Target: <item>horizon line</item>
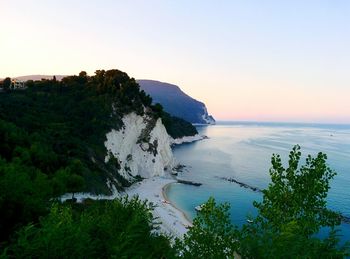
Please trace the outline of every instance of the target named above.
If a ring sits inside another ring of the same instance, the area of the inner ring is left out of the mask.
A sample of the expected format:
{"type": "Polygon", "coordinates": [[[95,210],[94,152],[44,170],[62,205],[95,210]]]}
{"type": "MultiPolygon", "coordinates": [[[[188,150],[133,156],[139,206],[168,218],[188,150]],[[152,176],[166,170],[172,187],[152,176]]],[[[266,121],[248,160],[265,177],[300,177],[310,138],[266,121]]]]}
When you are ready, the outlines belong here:
{"type": "Polygon", "coordinates": [[[303,125],[301,124],[316,125],[337,125],[350,126],[350,122],[310,122],[292,121],[268,121],[250,120],[237,120],[231,119],[229,120],[216,120],[216,123],[257,123],[276,124],[296,124],[303,125]]]}

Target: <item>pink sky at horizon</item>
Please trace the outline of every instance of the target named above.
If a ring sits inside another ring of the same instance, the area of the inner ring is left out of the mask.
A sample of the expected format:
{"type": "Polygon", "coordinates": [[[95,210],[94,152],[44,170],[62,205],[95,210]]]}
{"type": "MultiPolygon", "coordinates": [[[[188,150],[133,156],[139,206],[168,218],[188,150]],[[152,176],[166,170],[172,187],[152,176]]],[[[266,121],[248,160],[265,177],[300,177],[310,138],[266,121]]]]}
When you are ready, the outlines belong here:
{"type": "Polygon", "coordinates": [[[0,78],[36,74],[77,74],[84,69],[91,75],[97,69],[120,69],[136,79],[152,79],[177,85],[190,96],[205,103],[209,112],[218,120],[306,122],[315,123],[350,123],[350,47],[350,2],[344,1],[301,1],[283,2],[270,0],[263,3],[259,1],[240,2],[222,1],[215,3],[208,1],[167,1],[151,0],[152,4],[137,0],[127,2],[106,0],[103,6],[92,0],[78,1],[2,0],[0,6],[2,13],[0,17],[0,27],[3,36],[0,42],[0,78]]]}

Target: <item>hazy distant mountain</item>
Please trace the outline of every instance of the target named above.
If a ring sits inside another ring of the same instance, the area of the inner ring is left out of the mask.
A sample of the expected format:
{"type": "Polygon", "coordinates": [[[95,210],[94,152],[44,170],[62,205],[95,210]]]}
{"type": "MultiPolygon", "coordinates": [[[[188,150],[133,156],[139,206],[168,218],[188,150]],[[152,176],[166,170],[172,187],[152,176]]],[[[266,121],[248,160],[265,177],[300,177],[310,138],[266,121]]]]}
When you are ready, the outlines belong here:
{"type": "Polygon", "coordinates": [[[205,104],[192,98],[182,91],[178,86],[170,84],[152,80],[137,80],[141,88],[152,97],[154,103],[160,103],[164,108],[167,112],[174,116],[182,118],[192,123],[197,124],[215,124],[215,120],[212,116],[208,114],[205,104]]]}
{"type": "MultiPolygon", "coordinates": [[[[48,79],[52,79],[54,75],[27,75],[25,76],[13,77],[19,80],[25,81],[29,80],[33,80],[36,81],[34,80],[48,79]]],[[[66,77],[66,75],[55,75],[55,76],[57,80],[61,80],[64,77],[66,77]]]]}

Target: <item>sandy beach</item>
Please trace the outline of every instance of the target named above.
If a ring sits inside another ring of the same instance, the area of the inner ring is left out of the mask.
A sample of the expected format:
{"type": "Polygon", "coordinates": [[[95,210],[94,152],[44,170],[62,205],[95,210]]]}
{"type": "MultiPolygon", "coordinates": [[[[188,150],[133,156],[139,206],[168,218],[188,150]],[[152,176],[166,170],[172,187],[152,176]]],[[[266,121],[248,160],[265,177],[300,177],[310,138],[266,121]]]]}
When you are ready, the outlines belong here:
{"type": "Polygon", "coordinates": [[[192,225],[190,221],[186,217],[183,212],[170,203],[165,194],[165,190],[168,184],[176,182],[176,180],[165,177],[154,177],[152,178],[146,179],[141,182],[135,184],[126,190],[126,194],[132,197],[133,196],[138,195],[141,200],[147,200],[155,206],[153,214],[156,219],[160,223],[160,231],[166,234],[181,238],[187,231],[187,227],[192,225]]]}
{"type": "MultiPolygon", "coordinates": [[[[77,193],[73,196],[77,199],[77,202],[82,202],[83,200],[88,198],[97,200],[104,199],[111,200],[126,195],[130,197],[138,195],[141,200],[146,200],[154,205],[153,215],[160,224],[160,231],[165,234],[180,238],[188,231],[187,227],[192,226],[192,222],[187,218],[183,212],[170,202],[166,195],[166,189],[169,184],[178,182],[167,174],[164,176],[159,176],[145,179],[142,181],[134,184],[130,187],[126,189],[124,193],[119,193],[115,190],[113,195],[108,196],[106,195],[95,195],[87,193],[77,193]]],[[[72,198],[72,193],[68,193],[60,197],[61,202],[72,198]]]]}

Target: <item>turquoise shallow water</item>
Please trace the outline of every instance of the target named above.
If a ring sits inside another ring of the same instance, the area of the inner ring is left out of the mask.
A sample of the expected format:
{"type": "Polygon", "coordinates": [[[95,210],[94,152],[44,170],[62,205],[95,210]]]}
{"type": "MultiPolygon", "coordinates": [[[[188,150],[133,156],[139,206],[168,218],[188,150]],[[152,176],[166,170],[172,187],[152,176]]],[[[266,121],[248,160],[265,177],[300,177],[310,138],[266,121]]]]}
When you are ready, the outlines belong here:
{"type": "MultiPolygon", "coordinates": [[[[172,184],[167,190],[168,197],[178,207],[184,211],[189,218],[193,218],[196,214],[194,207],[204,202],[211,196],[215,197],[218,202],[229,202],[231,206],[231,219],[233,223],[240,226],[245,223],[248,215],[255,216],[256,212],[252,204],[253,200],[261,201],[262,195],[233,183],[228,182],[216,177],[233,177],[239,181],[262,189],[267,187],[269,180],[270,159],[273,153],[281,154],[283,162],[287,162],[289,152],[296,143],[302,147],[303,163],[307,154],[315,155],[320,151],[327,153],[329,166],[338,173],[332,183],[328,198],[328,207],[339,211],[350,218],[350,125],[324,125],[302,124],[264,123],[232,123],[227,122],[212,126],[198,127],[199,133],[210,137],[205,140],[175,147],[174,154],[179,163],[186,165],[185,171],[179,174],[181,178],[202,183],[201,187],[179,184],[172,184]]],[[[341,224],[342,240],[350,240],[350,224],[341,224]]]]}

